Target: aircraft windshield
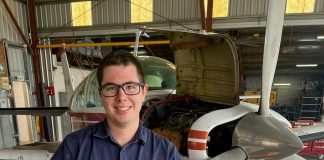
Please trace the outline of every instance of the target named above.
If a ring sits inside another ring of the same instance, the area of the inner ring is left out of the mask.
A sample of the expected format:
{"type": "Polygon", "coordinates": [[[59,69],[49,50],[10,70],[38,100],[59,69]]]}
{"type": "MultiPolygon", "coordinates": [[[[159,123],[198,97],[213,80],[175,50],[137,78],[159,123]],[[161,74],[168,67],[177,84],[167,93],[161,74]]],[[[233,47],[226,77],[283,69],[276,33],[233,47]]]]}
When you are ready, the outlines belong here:
{"type": "MultiPolygon", "coordinates": [[[[149,92],[153,90],[171,90],[175,89],[176,85],[176,70],[174,64],[166,60],[160,58],[147,56],[141,56],[137,57],[143,66],[145,83],[147,83],[149,88],[149,92]]],[[[96,69],[77,87],[76,92],[73,97],[71,106],[75,109],[81,109],[85,107],[88,108],[99,107],[103,107],[98,90],[99,88],[96,77],[96,69]]]]}

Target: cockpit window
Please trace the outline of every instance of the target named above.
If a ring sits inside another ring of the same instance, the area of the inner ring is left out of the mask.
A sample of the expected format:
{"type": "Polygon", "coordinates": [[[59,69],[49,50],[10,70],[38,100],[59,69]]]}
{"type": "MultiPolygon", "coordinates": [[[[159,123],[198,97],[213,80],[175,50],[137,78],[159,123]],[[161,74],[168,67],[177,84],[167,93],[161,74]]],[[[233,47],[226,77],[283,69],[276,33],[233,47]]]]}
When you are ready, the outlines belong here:
{"type": "Polygon", "coordinates": [[[166,60],[160,58],[147,56],[140,56],[142,57],[138,57],[143,66],[144,72],[144,79],[146,84],[148,84],[149,90],[156,90],[171,89],[175,89],[176,85],[176,72],[174,64],[173,64],[166,60]]]}

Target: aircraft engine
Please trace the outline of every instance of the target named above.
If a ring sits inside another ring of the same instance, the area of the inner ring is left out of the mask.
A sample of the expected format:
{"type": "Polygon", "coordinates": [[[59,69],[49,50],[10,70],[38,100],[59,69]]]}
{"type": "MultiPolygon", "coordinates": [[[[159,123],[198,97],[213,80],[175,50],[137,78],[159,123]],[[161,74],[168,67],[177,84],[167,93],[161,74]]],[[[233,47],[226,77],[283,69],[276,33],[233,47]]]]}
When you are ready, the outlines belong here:
{"type": "MultiPolygon", "coordinates": [[[[151,129],[157,133],[167,138],[175,144],[180,153],[184,156],[188,156],[187,144],[188,134],[191,126],[198,118],[211,111],[231,107],[224,105],[218,105],[211,103],[201,101],[197,100],[190,96],[185,96],[181,97],[174,97],[156,102],[143,113],[142,117],[142,121],[145,126],[151,129]]],[[[213,157],[230,149],[231,149],[232,139],[232,135],[234,131],[237,121],[234,121],[225,125],[221,125],[215,128],[210,132],[209,137],[208,145],[209,147],[207,151],[208,152],[208,156],[213,157]]]]}

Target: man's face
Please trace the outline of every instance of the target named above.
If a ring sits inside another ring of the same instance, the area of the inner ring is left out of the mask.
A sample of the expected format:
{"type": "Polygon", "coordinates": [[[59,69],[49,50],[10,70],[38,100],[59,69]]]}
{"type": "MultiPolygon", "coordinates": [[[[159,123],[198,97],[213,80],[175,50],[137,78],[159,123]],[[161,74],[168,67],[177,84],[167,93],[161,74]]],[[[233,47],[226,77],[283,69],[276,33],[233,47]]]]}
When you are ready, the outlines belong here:
{"type": "MultiPolygon", "coordinates": [[[[147,92],[147,85],[145,85],[144,88],[140,87],[140,92],[136,95],[128,95],[120,88],[117,95],[113,97],[105,97],[101,94],[102,101],[106,111],[109,123],[113,123],[115,125],[122,126],[126,126],[130,124],[139,122],[139,113],[141,109],[145,96],[147,92]]],[[[103,71],[103,78],[101,84],[103,86],[110,83],[120,85],[130,82],[135,82],[139,84],[140,80],[138,76],[136,67],[133,65],[124,66],[122,65],[114,65],[106,67],[103,71]]]]}

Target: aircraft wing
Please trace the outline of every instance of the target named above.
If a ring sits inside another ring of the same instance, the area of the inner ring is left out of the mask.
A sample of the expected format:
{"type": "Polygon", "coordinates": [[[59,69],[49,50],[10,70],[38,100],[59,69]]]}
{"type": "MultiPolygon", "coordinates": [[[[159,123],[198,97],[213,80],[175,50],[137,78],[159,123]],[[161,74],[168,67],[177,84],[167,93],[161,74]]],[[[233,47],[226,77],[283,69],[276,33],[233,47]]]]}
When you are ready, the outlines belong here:
{"type": "Polygon", "coordinates": [[[35,108],[0,108],[0,115],[25,115],[42,116],[59,116],[63,114],[67,111],[68,111],[68,107],[39,107],[35,108]]]}
{"type": "Polygon", "coordinates": [[[296,128],[292,128],[292,130],[295,134],[296,135],[300,138],[302,142],[306,142],[320,139],[324,139],[324,123],[317,123],[314,125],[308,126],[304,126],[296,128]]]}

